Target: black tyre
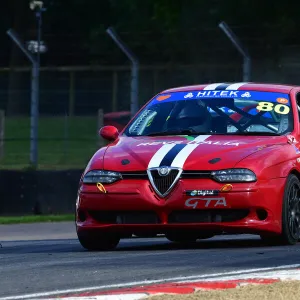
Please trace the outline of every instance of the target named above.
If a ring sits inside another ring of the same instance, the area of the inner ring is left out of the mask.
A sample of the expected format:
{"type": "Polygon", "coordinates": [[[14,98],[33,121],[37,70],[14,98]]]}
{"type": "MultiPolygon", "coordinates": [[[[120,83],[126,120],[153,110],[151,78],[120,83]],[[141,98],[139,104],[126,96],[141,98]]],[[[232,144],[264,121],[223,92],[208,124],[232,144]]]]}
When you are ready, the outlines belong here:
{"type": "Polygon", "coordinates": [[[90,251],[99,251],[112,250],[116,248],[119,243],[120,239],[119,237],[111,235],[90,235],[92,236],[77,234],[78,235],[78,239],[81,245],[86,249],[90,251]]]}
{"type": "Polygon", "coordinates": [[[261,238],[266,242],[270,244],[285,245],[295,245],[299,241],[300,237],[300,184],[299,180],[295,175],[291,174],[287,179],[283,200],[282,209],[282,234],[275,236],[269,236],[261,235],[261,238]]]}

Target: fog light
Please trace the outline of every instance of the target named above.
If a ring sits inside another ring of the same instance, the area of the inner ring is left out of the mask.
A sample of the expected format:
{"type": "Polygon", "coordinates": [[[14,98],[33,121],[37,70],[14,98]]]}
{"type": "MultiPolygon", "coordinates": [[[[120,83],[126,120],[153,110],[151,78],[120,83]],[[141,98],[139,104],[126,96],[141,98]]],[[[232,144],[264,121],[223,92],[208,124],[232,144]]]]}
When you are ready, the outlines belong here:
{"type": "Polygon", "coordinates": [[[257,216],[259,220],[265,220],[267,218],[268,214],[266,210],[262,209],[257,209],[256,212],[257,216]]]}

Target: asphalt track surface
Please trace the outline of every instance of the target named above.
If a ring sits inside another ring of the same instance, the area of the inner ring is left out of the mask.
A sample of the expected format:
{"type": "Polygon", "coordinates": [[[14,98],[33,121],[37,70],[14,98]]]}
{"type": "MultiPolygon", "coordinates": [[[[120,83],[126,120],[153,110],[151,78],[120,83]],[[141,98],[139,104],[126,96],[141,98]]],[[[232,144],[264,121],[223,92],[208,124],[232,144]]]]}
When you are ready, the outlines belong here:
{"type": "Polygon", "coordinates": [[[293,246],[266,247],[258,237],[249,235],[229,236],[222,236],[200,241],[193,245],[178,245],[167,241],[164,237],[152,239],[140,239],[136,238],[123,240],[115,251],[99,252],[89,252],[83,249],[77,240],[73,223],[47,223],[45,224],[15,225],[0,225],[0,241],[2,245],[0,249],[0,299],[6,297],[27,294],[98,286],[103,287],[114,284],[124,284],[146,280],[158,280],[181,276],[204,275],[257,268],[276,267],[283,265],[300,264],[300,244],[293,246]]]}

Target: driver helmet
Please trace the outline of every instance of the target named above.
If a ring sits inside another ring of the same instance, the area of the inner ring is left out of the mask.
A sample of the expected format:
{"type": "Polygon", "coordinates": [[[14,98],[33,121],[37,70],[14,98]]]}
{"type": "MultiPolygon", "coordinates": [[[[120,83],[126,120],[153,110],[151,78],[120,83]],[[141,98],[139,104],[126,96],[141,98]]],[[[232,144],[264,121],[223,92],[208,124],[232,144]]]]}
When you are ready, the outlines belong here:
{"type": "Polygon", "coordinates": [[[186,101],[185,105],[178,114],[176,118],[176,124],[180,127],[186,129],[192,129],[197,132],[209,132],[211,129],[211,119],[212,119],[211,115],[208,110],[207,107],[201,100],[197,101],[189,100],[190,101],[186,101]]]}

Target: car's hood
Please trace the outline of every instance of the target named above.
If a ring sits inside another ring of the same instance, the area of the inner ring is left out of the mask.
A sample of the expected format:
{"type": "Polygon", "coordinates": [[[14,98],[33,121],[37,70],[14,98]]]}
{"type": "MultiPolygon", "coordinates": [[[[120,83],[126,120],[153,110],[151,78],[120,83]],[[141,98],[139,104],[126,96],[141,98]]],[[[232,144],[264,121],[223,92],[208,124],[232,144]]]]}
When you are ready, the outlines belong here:
{"type": "Polygon", "coordinates": [[[247,136],[213,135],[201,135],[195,138],[184,136],[150,137],[122,137],[115,143],[109,146],[105,152],[103,168],[107,170],[130,171],[141,171],[151,167],[168,166],[180,167],[186,170],[207,170],[227,168],[233,167],[244,158],[258,151],[263,147],[278,145],[287,143],[287,138],[283,136],[247,136]]]}

